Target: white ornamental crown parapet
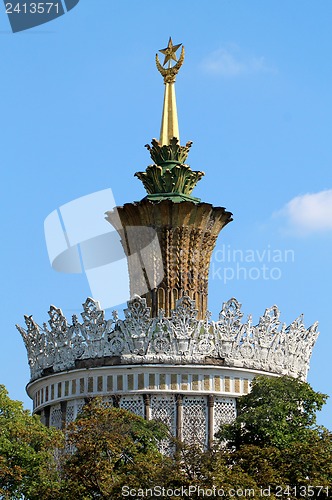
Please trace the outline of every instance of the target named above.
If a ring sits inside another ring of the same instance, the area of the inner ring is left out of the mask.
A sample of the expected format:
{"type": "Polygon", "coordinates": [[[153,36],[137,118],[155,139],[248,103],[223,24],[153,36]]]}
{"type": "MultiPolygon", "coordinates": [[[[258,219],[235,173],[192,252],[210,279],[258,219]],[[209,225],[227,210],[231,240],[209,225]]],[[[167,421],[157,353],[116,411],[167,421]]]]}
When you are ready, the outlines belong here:
{"type": "Polygon", "coordinates": [[[240,367],[293,376],[305,379],[308,371],[311,354],[319,333],[317,323],[306,329],[303,325],[303,314],[287,327],[279,321],[280,312],[277,306],[266,309],[255,327],[250,314],[246,322],[242,322],[241,305],[234,297],[223,304],[218,321],[211,321],[209,313],[203,321],[198,319],[194,301],[185,296],[178,300],[170,317],[165,317],[162,310],[157,317],[151,318],[145,299],[135,295],[124,311],[125,319],[120,319],[115,310],[112,314],[112,319],[107,320],[97,301],[88,298],[83,305],[82,322],[75,314],[72,318],[72,325],[68,323],[61,310],[51,305],[49,313],[50,320],[41,327],[37,325],[31,316],[25,316],[26,329],[16,325],[23,338],[27,350],[32,380],[54,373],[78,368],[113,365],[164,363],[171,364],[207,364],[234,367],[240,367]]]}

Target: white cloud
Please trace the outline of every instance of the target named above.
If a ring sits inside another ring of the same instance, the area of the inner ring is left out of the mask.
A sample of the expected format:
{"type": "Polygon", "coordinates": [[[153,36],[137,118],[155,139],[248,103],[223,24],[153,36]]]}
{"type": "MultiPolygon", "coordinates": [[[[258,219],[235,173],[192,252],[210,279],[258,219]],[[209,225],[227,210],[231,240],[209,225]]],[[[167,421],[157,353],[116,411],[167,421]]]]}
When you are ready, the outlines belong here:
{"type": "Polygon", "coordinates": [[[321,232],[332,231],[332,189],[330,189],[315,193],[307,194],[298,196],[289,201],[281,210],[273,215],[284,217],[288,224],[288,229],[295,233],[304,235],[317,232],[321,232]]]}
{"type": "Polygon", "coordinates": [[[275,72],[275,69],[268,65],[264,57],[262,56],[246,55],[236,46],[231,46],[231,47],[219,49],[213,52],[203,61],[202,66],[206,72],[225,77],[233,77],[262,72],[275,72]]]}

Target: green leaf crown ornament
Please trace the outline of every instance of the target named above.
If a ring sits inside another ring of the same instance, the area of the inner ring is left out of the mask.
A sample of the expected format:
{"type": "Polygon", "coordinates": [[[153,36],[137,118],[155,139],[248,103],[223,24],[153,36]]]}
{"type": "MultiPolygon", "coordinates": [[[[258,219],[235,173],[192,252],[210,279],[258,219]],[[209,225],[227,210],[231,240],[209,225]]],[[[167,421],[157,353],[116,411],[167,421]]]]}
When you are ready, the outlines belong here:
{"type": "Polygon", "coordinates": [[[155,163],[147,167],[146,172],[136,172],[135,176],[141,180],[148,194],[148,198],[154,199],[159,198],[169,198],[181,200],[182,199],[186,200],[199,201],[198,198],[191,197],[190,195],[199,180],[204,176],[204,172],[196,171],[192,171],[189,165],[183,163],[186,159],[192,143],[188,142],[185,146],[180,146],[178,138],[173,137],[168,145],[162,145],[155,139],[152,140],[152,146],[146,145],[150,153],[152,159],[155,163]]]}

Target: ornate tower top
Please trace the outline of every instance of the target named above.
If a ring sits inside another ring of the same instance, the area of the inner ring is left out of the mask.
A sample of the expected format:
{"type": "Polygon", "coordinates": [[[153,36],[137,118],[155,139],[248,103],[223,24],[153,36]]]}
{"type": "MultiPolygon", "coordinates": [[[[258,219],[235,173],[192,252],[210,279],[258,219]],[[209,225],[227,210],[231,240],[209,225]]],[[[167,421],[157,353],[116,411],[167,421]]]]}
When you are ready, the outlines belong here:
{"type": "Polygon", "coordinates": [[[168,45],[165,49],[161,49],[160,52],[165,55],[163,66],[160,61],[157,53],[156,56],[156,64],[159,71],[164,79],[165,89],[163,110],[160,137],[160,145],[169,145],[172,139],[176,138],[180,141],[179,129],[177,111],[175,91],[175,85],[176,76],[180,69],[184,61],[184,47],[182,46],[181,54],[179,60],[177,58],[176,53],[182,44],[173,45],[171,37],[169,39],[168,45]],[[172,66],[172,61],[176,61],[176,64],[172,66]],[[164,68],[166,64],[168,68],[164,68]]]}
{"type": "Polygon", "coordinates": [[[156,65],[164,79],[165,90],[160,142],[152,138],[152,145],[147,145],[153,164],[148,166],[144,172],[134,173],[142,182],[148,194],[143,200],[116,208],[116,212],[107,212],[107,219],[120,234],[122,243],[128,258],[131,297],[136,294],[144,297],[153,317],[157,317],[161,309],[167,317],[171,316],[178,299],[186,295],[196,303],[198,318],[204,318],[207,310],[208,280],[210,258],[218,236],[223,227],[232,220],[232,214],[223,207],[214,207],[190,195],[204,173],[200,171],[194,171],[185,163],[192,143],[188,141],[185,146],[180,146],[174,84],[176,77],[184,61],[184,47],[180,44],[174,45],[170,37],[167,47],[160,51],[165,57],[162,65],[156,54],[156,65]],[[152,229],[157,237],[161,254],[151,250],[143,268],[133,255],[138,255],[143,248],[151,248],[149,235],[145,241],[143,235],[147,229],[152,229]],[[140,237],[131,238],[129,229],[134,226],[140,229],[140,237]],[[182,47],[179,59],[175,53],[182,47]],[[143,284],[147,287],[147,292],[142,293],[143,284]],[[142,267],[142,272],[137,271],[142,267]]]}
{"type": "Polygon", "coordinates": [[[165,57],[162,65],[156,53],[156,65],[164,80],[165,87],[160,140],[152,139],[152,145],[146,145],[154,164],[147,167],[146,172],[136,172],[135,174],[142,182],[148,194],[147,199],[158,201],[168,198],[174,202],[190,201],[198,203],[200,200],[191,196],[192,191],[199,180],[204,176],[204,172],[191,170],[190,166],[185,164],[192,142],[187,142],[185,146],[180,146],[180,139],[175,92],[175,83],[176,77],[184,61],[184,47],[180,44],[174,45],[170,36],[167,48],[159,50],[165,57]],[[182,47],[179,59],[175,53],[182,47]]]}

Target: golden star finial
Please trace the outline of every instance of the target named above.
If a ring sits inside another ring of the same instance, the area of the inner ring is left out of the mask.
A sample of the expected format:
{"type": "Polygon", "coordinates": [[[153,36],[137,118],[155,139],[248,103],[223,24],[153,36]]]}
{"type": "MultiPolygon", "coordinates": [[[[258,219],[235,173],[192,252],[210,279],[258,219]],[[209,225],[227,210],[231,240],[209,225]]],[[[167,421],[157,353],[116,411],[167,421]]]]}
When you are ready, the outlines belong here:
{"type": "Polygon", "coordinates": [[[168,62],[174,60],[176,63],[177,61],[176,51],[180,48],[182,44],[173,45],[173,43],[171,37],[169,39],[168,46],[164,49],[158,51],[165,55],[163,66],[168,62]]]}

